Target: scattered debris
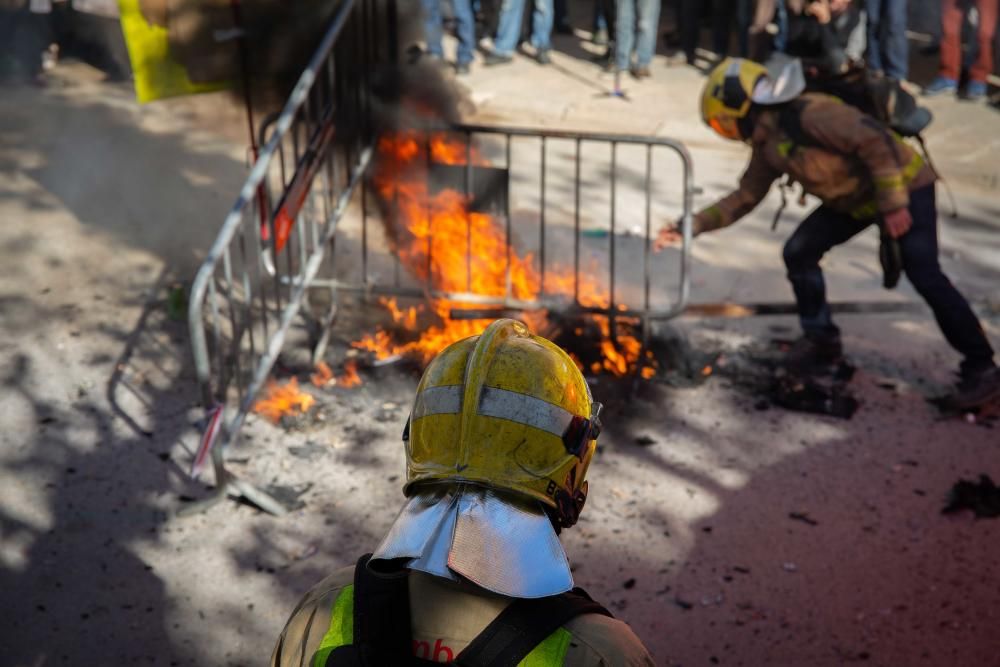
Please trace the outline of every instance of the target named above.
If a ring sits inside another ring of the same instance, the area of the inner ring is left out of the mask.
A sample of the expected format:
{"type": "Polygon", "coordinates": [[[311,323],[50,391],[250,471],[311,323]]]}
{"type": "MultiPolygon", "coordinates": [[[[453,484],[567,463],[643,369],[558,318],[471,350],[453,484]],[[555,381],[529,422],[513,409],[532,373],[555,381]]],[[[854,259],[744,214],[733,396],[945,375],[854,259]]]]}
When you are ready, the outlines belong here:
{"type": "Polygon", "coordinates": [[[803,522],[811,526],[815,526],[819,525],[819,522],[812,518],[806,513],[802,512],[791,512],[787,515],[790,519],[803,522]]]}
{"type": "Polygon", "coordinates": [[[634,578],[630,578],[624,582],[623,587],[628,590],[634,588],[636,584],[636,579],[634,578]]]}
{"type": "Polygon", "coordinates": [[[297,458],[312,462],[329,453],[329,449],[313,441],[308,441],[302,446],[291,446],[287,449],[291,455],[297,458]]]}
{"type": "Polygon", "coordinates": [[[788,341],[774,340],[766,347],[755,345],[748,346],[738,354],[731,354],[725,358],[725,363],[716,363],[715,368],[719,374],[733,381],[734,385],[742,387],[753,395],[753,410],[763,411],[775,406],[794,411],[813,413],[850,419],[859,407],[859,402],[847,387],[855,372],[854,366],[845,361],[818,369],[810,373],[792,373],[786,368],[784,351],[789,345],[788,341]]]}
{"type": "Polygon", "coordinates": [[[675,597],[673,601],[677,606],[686,611],[691,610],[694,606],[694,604],[683,599],[679,597],[675,597]]]}
{"type": "MultiPolygon", "coordinates": [[[[264,490],[282,505],[290,511],[293,511],[304,508],[307,504],[300,499],[312,488],[313,483],[305,483],[297,485],[269,485],[264,490]]],[[[256,506],[250,505],[256,509],[256,506]]]]}
{"type": "Polygon", "coordinates": [[[794,562],[786,562],[781,565],[783,569],[788,572],[796,572],[798,568],[794,562]]]}
{"type": "Polygon", "coordinates": [[[858,400],[852,395],[838,381],[831,385],[822,384],[816,378],[787,375],[777,378],[771,389],[771,398],[774,403],[789,410],[827,415],[845,419],[851,419],[859,406],[858,400]]]}
{"type": "Polygon", "coordinates": [[[725,600],[725,596],[723,593],[719,593],[714,596],[703,596],[700,601],[701,605],[706,607],[709,606],[718,606],[722,604],[725,600]]]}
{"type": "Polygon", "coordinates": [[[1000,517],[1000,487],[997,487],[989,476],[985,475],[980,475],[978,484],[973,482],[962,479],[954,484],[947,497],[946,506],[942,509],[942,513],[949,514],[968,509],[973,511],[977,518],[993,518],[1000,517]]]}
{"type": "Polygon", "coordinates": [[[178,322],[186,320],[188,308],[187,292],[183,284],[177,283],[169,288],[166,304],[166,311],[169,319],[178,322]]]}
{"type": "Polygon", "coordinates": [[[644,447],[650,446],[656,444],[657,441],[649,435],[644,434],[634,438],[634,443],[639,446],[644,447]]]}

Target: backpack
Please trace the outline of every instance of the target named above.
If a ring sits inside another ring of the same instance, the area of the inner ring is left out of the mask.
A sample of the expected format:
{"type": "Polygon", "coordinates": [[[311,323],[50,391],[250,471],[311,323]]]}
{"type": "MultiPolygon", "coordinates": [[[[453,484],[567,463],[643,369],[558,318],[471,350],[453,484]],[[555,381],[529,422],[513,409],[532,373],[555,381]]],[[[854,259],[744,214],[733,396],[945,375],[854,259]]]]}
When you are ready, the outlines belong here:
{"type": "Polygon", "coordinates": [[[836,97],[880,121],[902,137],[917,138],[922,144],[921,133],[933,121],[933,115],[927,108],[918,105],[915,97],[905,90],[897,80],[874,74],[865,67],[855,67],[840,75],[807,77],[806,92],[816,92],[828,94],[836,97]]]}
{"type": "MultiPolygon", "coordinates": [[[[353,643],[335,648],[327,657],[325,667],[367,667],[437,665],[443,664],[413,656],[411,635],[408,575],[383,576],[370,571],[367,565],[371,555],[366,554],[356,564],[354,580],[353,643]]],[[[537,599],[516,599],[502,612],[449,664],[464,667],[514,667],[550,635],[571,619],[586,614],[599,614],[612,617],[611,613],[578,587],[569,593],[537,599]]]]}

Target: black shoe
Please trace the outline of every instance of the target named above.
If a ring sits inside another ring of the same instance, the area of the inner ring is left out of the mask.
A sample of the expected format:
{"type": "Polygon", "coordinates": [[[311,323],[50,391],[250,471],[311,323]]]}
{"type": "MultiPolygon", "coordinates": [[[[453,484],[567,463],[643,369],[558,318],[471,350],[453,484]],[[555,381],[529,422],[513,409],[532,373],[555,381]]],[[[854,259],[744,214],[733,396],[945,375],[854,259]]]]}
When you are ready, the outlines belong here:
{"type": "Polygon", "coordinates": [[[651,69],[647,66],[636,66],[630,69],[630,73],[634,78],[639,79],[647,78],[651,77],[651,69]]]}
{"type": "Polygon", "coordinates": [[[991,367],[981,371],[964,373],[956,386],[956,391],[944,400],[946,407],[956,410],[967,410],[981,406],[995,399],[1000,399],[1000,368],[991,367]]]}
{"type": "Polygon", "coordinates": [[[470,63],[456,63],[455,67],[455,71],[457,75],[466,75],[470,73],[470,63]]]}
{"type": "Polygon", "coordinates": [[[493,53],[487,53],[484,58],[484,64],[487,66],[493,66],[512,63],[513,59],[512,55],[493,53]]]}
{"type": "Polygon", "coordinates": [[[555,24],[554,30],[557,34],[568,35],[573,35],[574,31],[572,25],[567,22],[563,22],[555,24]]]}
{"type": "Polygon", "coordinates": [[[823,370],[840,363],[843,359],[842,345],[839,336],[813,336],[803,335],[792,344],[785,356],[785,366],[792,372],[808,374],[823,370]]]}
{"type": "Polygon", "coordinates": [[[551,63],[550,49],[544,49],[537,52],[535,57],[538,64],[543,65],[547,65],[551,63]]]}

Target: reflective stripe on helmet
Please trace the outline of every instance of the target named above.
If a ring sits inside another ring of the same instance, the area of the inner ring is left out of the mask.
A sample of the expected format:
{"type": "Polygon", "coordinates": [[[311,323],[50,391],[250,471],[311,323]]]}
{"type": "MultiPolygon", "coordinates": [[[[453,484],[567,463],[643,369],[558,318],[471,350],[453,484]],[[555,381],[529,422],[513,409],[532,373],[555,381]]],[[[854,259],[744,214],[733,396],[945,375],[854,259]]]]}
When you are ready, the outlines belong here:
{"type": "Polygon", "coordinates": [[[507,420],[536,428],[560,437],[565,433],[573,419],[573,414],[558,406],[533,396],[487,386],[483,391],[478,414],[507,420]]]}
{"type": "MultiPolygon", "coordinates": [[[[533,427],[560,437],[564,434],[574,419],[574,415],[561,407],[529,395],[488,386],[483,388],[477,414],[484,416],[498,418],[533,427]]],[[[417,395],[412,416],[414,420],[431,415],[460,413],[463,387],[459,385],[448,385],[428,388],[417,395]]]]}
{"type": "Polygon", "coordinates": [[[429,387],[420,392],[416,397],[412,416],[414,420],[427,416],[439,414],[458,414],[461,410],[461,401],[464,388],[460,385],[444,385],[446,386],[429,387]]]}

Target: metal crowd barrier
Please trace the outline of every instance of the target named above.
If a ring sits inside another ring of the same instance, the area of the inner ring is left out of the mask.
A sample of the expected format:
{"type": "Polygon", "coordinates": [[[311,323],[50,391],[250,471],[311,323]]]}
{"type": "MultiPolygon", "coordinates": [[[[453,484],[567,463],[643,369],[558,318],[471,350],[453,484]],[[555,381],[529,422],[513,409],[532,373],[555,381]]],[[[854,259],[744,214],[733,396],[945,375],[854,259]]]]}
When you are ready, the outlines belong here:
{"type": "MultiPolygon", "coordinates": [[[[443,128],[417,131],[423,143],[421,153],[430,181],[445,167],[454,169],[444,186],[461,191],[472,208],[485,208],[503,226],[507,275],[505,294],[483,294],[472,291],[473,260],[471,224],[466,220],[467,249],[465,256],[466,290],[443,290],[428,266],[423,280],[407,282],[398,256],[372,243],[391,226],[400,224],[393,202],[388,203],[388,225],[373,206],[363,206],[360,235],[360,262],[354,271],[331,280],[316,281],[339,292],[402,297],[444,299],[464,305],[451,311],[452,318],[483,319],[518,311],[548,309],[573,310],[616,318],[639,319],[645,344],[651,322],[677,317],[687,306],[690,288],[688,272],[694,187],[691,157],[684,145],[673,139],[635,135],[459,124],[443,128]],[[657,280],[651,246],[659,226],[668,219],[679,221],[683,238],[675,280],[657,280]],[[516,298],[511,292],[510,256],[516,252],[533,252],[542,288],[533,299],[516,298]],[[583,249],[605,244],[600,268],[608,304],[594,307],[580,301],[581,272],[593,275],[594,267],[583,262],[583,249]],[[622,233],[641,243],[641,266],[634,273],[642,293],[623,297],[619,244],[622,233]],[[431,143],[433,136],[460,140],[464,164],[457,165],[435,162],[431,143]],[[558,269],[572,270],[573,295],[546,290],[546,273],[558,269]],[[520,200],[531,205],[527,233],[519,234],[514,231],[512,206],[520,200]],[[668,218],[654,215],[655,185],[670,183],[668,218]],[[654,304],[654,284],[658,282],[672,282],[676,297],[664,303],[654,304]],[[561,243],[552,240],[554,200],[558,205],[565,230],[561,243]],[[371,269],[375,255],[387,255],[392,266],[379,271],[371,269]],[[518,164],[517,153],[534,152],[538,163],[518,164]],[[562,196],[553,193],[555,176],[562,174],[562,196]],[[606,182],[584,184],[597,171],[606,182]],[[593,210],[596,198],[601,219],[596,229],[593,210]],[[674,164],[662,165],[662,152],[676,159],[674,164]],[[515,239],[535,236],[535,242],[515,245],[515,239]],[[472,151],[484,157],[488,168],[476,163],[472,151]],[[629,220],[638,222],[639,232],[625,226],[629,220]],[[630,151],[628,165],[622,165],[622,154],[630,151]],[[594,231],[607,241],[592,241],[594,231]],[[584,218],[590,218],[591,230],[584,229],[584,218]],[[623,210],[623,195],[632,195],[623,210]],[[667,169],[657,174],[656,164],[667,169]]],[[[433,242],[429,236],[426,253],[429,265],[433,242]]],[[[370,185],[364,184],[366,202],[370,185]]]]}
{"type": "Polygon", "coordinates": [[[276,499],[225,469],[224,452],[233,443],[284,346],[288,332],[300,316],[315,326],[313,360],[323,359],[341,293],[446,299],[460,305],[451,316],[477,319],[498,316],[507,310],[567,309],[640,321],[645,344],[651,322],[680,315],[688,301],[693,181],[691,159],[683,145],[673,140],[641,136],[463,125],[447,127],[443,132],[460,139],[466,153],[464,164],[434,164],[429,142],[433,132],[423,128],[428,172],[487,208],[504,229],[504,251],[508,259],[507,289],[501,294],[477,294],[472,288],[474,263],[470,230],[465,254],[466,290],[443,290],[430,270],[423,281],[413,280],[387,238],[393,227],[401,224],[391,202],[373,201],[369,174],[377,156],[370,101],[365,93],[377,63],[396,60],[393,0],[344,2],[277,120],[270,124],[270,135],[192,286],[189,321],[195,368],[209,422],[191,470],[193,475],[210,459],[215,472],[216,494],[185,509],[188,514],[228,497],[240,497],[277,516],[287,511],[276,499]],[[680,220],[683,238],[677,262],[664,261],[677,275],[659,274],[651,252],[653,234],[665,217],[680,220]],[[512,252],[531,252],[541,279],[541,291],[531,299],[517,298],[510,289],[509,260],[512,252]],[[608,298],[600,306],[588,305],[579,292],[581,277],[594,278],[594,260],[603,267],[608,298]],[[546,291],[546,275],[560,267],[572,275],[573,293],[546,291]],[[309,303],[310,290],[326,289],[331,297],[318,317],[309,303]],[[516,240],[527,237],[538,241],[528,249],[516,240]],[[479,151],[485,161],[473,164],[472,151],[479,151]],[[674,298],[656,300],[668,291],[674,298]]]}
{"type": "MultiPolygon", "coordinates": [[[[194,476],[209,457],[215,470],[216,494],[204,502],[191,505],[186,512],[198,511],[228,496],[241,497],[273,514],[284,514],[285,508],[268,494],[233,476],[224,466],[224,450],[237,437],[242,424],[281,351],[286,336],[307,297],[307,289],[330,262],[338,225],[360,184],[372,154],[370,80],[379,65],[397,61],[397,14],[394,0],[341,0],[341,5],[277,119],[268,124],[267,140],[192,285],[189,310],[189,325],[196,374],[209,421],[191,472],[194,476]]],[[[320,322],[327,330],[335,317],[336,302],[331,302],[320,322]]]]}

